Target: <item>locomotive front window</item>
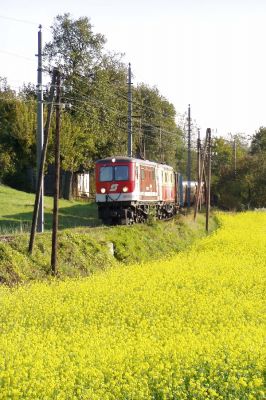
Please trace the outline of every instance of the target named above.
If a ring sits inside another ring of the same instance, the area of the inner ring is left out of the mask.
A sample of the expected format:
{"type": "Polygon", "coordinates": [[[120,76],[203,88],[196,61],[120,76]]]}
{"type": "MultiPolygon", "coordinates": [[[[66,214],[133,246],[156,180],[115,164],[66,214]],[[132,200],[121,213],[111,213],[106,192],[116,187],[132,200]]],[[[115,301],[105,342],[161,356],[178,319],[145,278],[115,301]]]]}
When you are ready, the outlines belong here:
{"type": "Polygon", "coordinates": [[[113,167],[111,166],[104,166],[100,168],[100,182],[105,182],[112,181],[113,179],[113,167]]]}
{"type": "Polygon", "coordinates": [[[127,181],[129,178],[129,170],[128,166],[115,166],[114,169],[114,180],[119,181],[127,181]]]}

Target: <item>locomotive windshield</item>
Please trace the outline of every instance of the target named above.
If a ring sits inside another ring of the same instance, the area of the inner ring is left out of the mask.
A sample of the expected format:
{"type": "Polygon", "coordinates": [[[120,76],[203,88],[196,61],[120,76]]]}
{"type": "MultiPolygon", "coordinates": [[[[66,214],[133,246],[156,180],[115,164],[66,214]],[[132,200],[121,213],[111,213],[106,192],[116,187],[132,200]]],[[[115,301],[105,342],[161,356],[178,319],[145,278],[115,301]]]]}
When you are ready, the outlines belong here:
{"type": "Polygon", "coordinates": [[[128,166],[104,166],[100,168],[100,182],[109,182],[114,180],[117,181],[127,181],[129,177],[129,170],[128,166]]]}
{"type": "Polygon", "coordinates": [[[115,166],[114,169],[114,180],[118,181],[123,180],[128,180],[128,166],[115,166]]]}
{"type": "Polygon", "coordinates": [[[104,166],[100,168],[100,181],[103,182],[112,181],[113,179],[113,167],[111,166],[104,166]]]}

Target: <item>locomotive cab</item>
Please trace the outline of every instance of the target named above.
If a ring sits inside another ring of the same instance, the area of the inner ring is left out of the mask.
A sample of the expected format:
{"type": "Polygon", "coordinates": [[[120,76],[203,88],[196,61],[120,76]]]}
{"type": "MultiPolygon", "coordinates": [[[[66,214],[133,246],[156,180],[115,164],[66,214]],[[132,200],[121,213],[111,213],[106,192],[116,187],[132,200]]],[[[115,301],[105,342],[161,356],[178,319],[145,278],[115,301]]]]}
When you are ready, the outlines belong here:
{"type": "Polygon", "coordinates": [[[130,158],[122,157],[117,157],[115,158],[109,158],[97,161],[96,164],[96,201],[98,205],[98,210],[99,218],[103,220],[104,223],[109,224],[116,222],[128,224],[132,217],[132,216],[128,209],[131,204],[133,198],[132,193],[134,192],[136,180],[135,173],[135,163],[130,158]]]}

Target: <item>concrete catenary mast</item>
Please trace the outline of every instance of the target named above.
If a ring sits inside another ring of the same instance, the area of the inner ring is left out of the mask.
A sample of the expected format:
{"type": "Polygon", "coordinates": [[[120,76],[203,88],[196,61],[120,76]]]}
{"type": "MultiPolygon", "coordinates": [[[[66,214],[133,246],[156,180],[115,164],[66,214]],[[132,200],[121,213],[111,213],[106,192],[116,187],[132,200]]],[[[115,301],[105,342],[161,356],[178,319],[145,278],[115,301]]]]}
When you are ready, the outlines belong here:
{"type": "MultiPolygon", "coordinates": [[[[36,176],[39,177],[39,170],[40,166],[41,156],[43,145],[43,93],[42,74],[43,70],[42,69],[42,27],[43,26],[39,25],[38,38],[38,52],[37,56],[38,58],[37,81],[37,138],[36,142],[37,146],[37,171],[36,176]]],[[[37,224],[37,232],[44,232],[44,207],[43,203],[44,189],[43,179],[42,177],[41,187],[41,191],[39,207],[38,211],[37,224]]]]}

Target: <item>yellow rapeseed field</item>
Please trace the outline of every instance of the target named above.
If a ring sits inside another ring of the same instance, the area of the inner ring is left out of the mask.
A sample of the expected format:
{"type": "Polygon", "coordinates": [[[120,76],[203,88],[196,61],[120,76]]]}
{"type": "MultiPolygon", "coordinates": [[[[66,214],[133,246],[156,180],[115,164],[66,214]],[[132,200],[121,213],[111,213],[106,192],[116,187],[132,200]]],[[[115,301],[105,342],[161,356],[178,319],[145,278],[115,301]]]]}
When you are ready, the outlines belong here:
{"type": "Polygon", "coordinates": [[[12,290],[1,287],[0,292],[0,400],[7,400],[78,400],[215,399],[266,399],[264,382],[266,346],[264,341],[266,329],[265,320],[266,213],[251,212],[232,215],[218,215],[222,226],[217,232],[193,245],[191,249],[165,261],[160,261],[144,265],[116,268],[89,278],[50,283],[38,283],[12,290]]]}

